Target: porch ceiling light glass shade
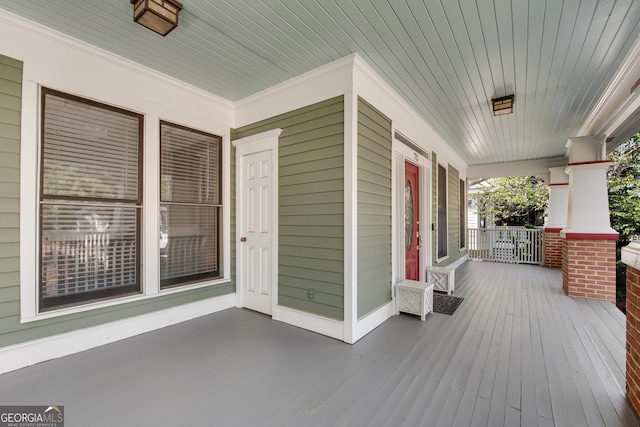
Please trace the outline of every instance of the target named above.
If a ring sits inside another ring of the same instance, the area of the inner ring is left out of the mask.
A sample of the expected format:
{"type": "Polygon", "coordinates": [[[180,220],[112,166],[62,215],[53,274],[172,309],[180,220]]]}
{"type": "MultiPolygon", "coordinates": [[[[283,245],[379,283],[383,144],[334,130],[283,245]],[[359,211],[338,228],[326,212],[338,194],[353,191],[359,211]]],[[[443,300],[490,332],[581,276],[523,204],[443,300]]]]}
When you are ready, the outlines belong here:
{"type": "Polygon", "coordinates": [[[513,111],[513,107],[514,95],[510,95],[500,98],[492,99],[493,112],[494,116],[499,116],[507,114],[511,114],[513,111]]]}
{"type": "Polygon", "coordinates": [[[178,15],[183,6],[181,3],[175,0],[130,0],[134,7],[134,21],[142,25],[163,36],[165,36],[175,28],[178,24],[178,15]]]}

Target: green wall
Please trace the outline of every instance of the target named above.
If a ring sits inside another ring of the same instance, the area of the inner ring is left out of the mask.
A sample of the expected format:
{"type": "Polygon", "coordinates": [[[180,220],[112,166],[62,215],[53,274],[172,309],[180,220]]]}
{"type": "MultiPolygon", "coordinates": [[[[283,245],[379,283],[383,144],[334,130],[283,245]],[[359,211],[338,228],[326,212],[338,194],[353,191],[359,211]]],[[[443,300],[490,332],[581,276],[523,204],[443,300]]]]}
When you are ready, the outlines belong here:
{"type": "MultiPolygon", "coordinates": [[[[148,313],[204,299],[231,293],[235,291],[234,283],[188,291],[120,305],[22,324],[20,323],[19,240],[19,205],[20,123],[22,63],[0,55],[0,347],[7,346],[102,324],[148,313]]],[[[147,183],[144,185],[157,185],[157,183],[147,183]]],[[[34,174],[37,167],[34,163],[33,168],[34,174]]],[[[34,261],[33,268],[37,269],[34,261]]]]}
{"type": "Polygon", "coordinates": [[[358,99],[358,189],[357,198],[358,220],[358,240],[357,245],[358,253],[357,316],[360,317],[391,300],[392,236],[391,214],[392,210],[391,184],[392,148],[391,121],[363,100],[358,99]]]}
{"type": "Polygon", "coordinates": [[[344,316],[344,97],[340,96],[328,100],[233,130],[231,134],[233,139],[245,137],[277,128],[283,129],[279,139],[279,189],[278,218],[279,223],[278,294],[279,304],[296,309],[342,320],[344,316]],[[309,298],[309,289],[314,289],[315,298],[309,298]]]}
{"type": "Polygon", "coordinates": [[[0,55],[0,342],[4,342],[2,334],[10,325],[15,324],[19,316],[20,277],[19,272],[19,215],[20,137],[22,62],[0,55]]]}

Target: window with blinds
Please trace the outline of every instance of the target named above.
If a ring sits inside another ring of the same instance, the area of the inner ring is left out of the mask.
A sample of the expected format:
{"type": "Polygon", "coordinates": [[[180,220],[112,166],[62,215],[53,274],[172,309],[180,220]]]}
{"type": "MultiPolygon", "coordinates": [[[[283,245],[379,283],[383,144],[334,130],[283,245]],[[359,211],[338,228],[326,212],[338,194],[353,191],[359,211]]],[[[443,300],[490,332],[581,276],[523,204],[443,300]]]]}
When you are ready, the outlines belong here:
{"type": "Polygon", "coordinates": [[[466,220],[467,198],[465,180],[461,179],[459,189],[459,248],[462,249],[466,247],[466,220]]]}
{"type": "Polygon", "coordinates": [[[438,259],[446,257],[448,254],[448,245],[447,210],[447,169],[438,163],[437,186],[437,212],[438,216],[437,220],[438,224],[437,241],[437,255],[438,259]]]}
{"type": "Polygon", "coordinates": [[[160,125],[161,155],[160,254],[161,288],[171,287],[208,279],[220,276],[220,256],[221,184],[220,178],[221,138],[217,136],[162,121],[160,125]]]}
{"type": "Polygon", "coordinates": [[[139,265],[141,192],[142,115],[48,89],[42,89],[42,118],[40,192],[40,310],[44,311],[68,305],[88,302],[121,295],[140,292],[139,265]]]}

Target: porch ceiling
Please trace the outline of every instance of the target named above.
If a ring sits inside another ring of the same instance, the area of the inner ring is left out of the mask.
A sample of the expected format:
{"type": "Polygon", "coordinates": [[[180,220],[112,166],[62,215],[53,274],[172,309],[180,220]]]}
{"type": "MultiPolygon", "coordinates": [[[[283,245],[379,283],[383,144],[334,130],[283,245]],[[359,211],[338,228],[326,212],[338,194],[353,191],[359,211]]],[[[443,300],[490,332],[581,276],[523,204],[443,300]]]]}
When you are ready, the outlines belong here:
{"type": "Polygon", "coordinates": [[[225,1],[221,0],[184,0],[179,27],[165,39],[133,22],[130,0],[0,0],[0,7],[140,63],[232,101],[236,101],[355,52],[379,72],[471,166],[564,156],[567,138],[577,136],[640,33],[640,2],[632,0],[556,0],[432,1],[406,0],[330,0],[321,2],[302,0],[225,1]],[[495,118],[491,113],[490,99],[511,94],[515,94],[515,114],[495,118]]]}

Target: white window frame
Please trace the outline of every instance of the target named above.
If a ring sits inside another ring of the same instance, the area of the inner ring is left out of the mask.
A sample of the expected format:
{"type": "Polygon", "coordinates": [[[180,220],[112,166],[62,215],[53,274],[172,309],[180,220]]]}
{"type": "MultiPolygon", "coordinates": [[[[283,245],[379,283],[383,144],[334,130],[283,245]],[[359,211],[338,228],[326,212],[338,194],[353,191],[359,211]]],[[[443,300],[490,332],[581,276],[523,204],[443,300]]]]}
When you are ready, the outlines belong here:
{"type": "Polygon", "coordinates": [[[49,84],[46,86],[55,90],[142,114],[144,118],[143,145],[143,206],[141,236],[141,255],[142,265],[140,275],[142,293],[62,308],[40,313],[38,305],[39,298],[38,289],[39,242],[38,213],[39,177],[40,158],[39,153],[40,147],[41,93],[39,83],[24,78],[22,88],[21,149],[20,176],[20,322],[26,323],[130,303],[227,283],[231,282],[230,223],[230,158],[229,127],[211,125],[211,119],[171,109],[159,107],[153,102],[145,102],[136,97],[91,86],[82,86],[82,91],[74,90],[76,82],[69,82],[72,88],[49,84]],[[160,290],[159,238],[159,126],[160,120],[176,123],[198,130],[222,136],[222,210],[221,277],[213,280],[160,290]],[[161,113],[168,109],[172,114],[161,113]]]}

